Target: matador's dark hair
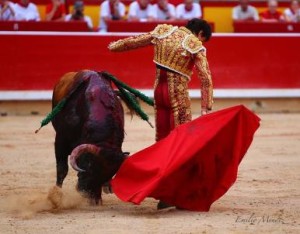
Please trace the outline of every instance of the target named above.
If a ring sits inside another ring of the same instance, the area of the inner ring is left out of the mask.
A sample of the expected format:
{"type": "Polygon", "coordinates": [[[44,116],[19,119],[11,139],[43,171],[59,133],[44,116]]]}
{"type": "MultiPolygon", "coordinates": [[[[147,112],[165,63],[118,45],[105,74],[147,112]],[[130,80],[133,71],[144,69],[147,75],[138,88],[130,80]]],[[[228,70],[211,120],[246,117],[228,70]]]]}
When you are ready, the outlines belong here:
{"type": "Polygon", "coordinates": [[[202,32],[202,36],[206,38],[206,41],[208,41],[211,37],[212,34],[210,25],[204,20],[202,19],[194,18],[190,20],[189,20],[185,27],[189,29],[193,34],[198,35],[201,30],[202,32]]]}

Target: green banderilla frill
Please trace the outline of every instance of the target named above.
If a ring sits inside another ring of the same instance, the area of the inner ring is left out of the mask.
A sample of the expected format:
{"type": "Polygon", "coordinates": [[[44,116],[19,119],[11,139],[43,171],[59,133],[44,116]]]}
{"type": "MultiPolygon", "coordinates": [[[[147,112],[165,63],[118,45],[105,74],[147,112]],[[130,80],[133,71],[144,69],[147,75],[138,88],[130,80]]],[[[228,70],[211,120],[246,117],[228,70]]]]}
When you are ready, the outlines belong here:
{"type": "Polygon", "coordinates": [[[139,104],[135,98],[130,94],[132,94],[139,98],[146,103],[151,106],[154,106],[154,101],[139,91],[131,87],[119,80],[111,74],[106,72],[102,72],[98,74],[102,74],[103,75],[110,80],[116,85],[119,90],[121,94],[128,104],[135,112],[138,115],[144,120],[148,122],[148,123],[153,129],[153,126],[149,120],[149,118],[147,114],[142,110],[139,104]]]}
{"type": "Polygon", "coordinates": [[[35,133],[38,133],[41,128],[49,123],[57,114],[58,113],[60,112],[66,103],[66,98],[65,98],[61,100],[52,110],[41,122],[41,124],[40,128],[35,131],[35,133]]]}
{"type": "Polygon", "coordinates": [[[120,86],[126,90],[127,90],[131,93],[135,95],[135,96],[139,98],[146,103],[151,106],[154,106],[154,102],[152,98],[150,98],[139,91],[131,87],[119,80],[111,74],[107,72],[102,72],[99,74],[103,74],[108,78],[113,81],[116,85],[120,86]]]}
{"type": "Polygon", "coordinates": [[[150,121],[148,116],[141,108],[137,100],[128,92],[117,84],[116,85],[124,99],[126,99],[126,101],[134,111],[135,113],[141,117],[141,119],[142,119],[148,122],[149,125],[153,128],[154,128],[150,121]]]}

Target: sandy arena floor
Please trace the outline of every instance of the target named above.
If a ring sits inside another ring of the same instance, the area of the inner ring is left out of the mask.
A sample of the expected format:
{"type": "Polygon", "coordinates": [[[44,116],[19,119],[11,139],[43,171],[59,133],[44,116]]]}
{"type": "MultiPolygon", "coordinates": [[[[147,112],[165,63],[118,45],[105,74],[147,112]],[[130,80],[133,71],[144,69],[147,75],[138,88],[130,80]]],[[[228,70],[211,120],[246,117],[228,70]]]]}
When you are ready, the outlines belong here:
{"type": "MultiPolygon", "coordinates": [[[[160,211],[156,210],[156,200],[148,199],[139,206],[123,203],[113,195],[103,195],[104,205],[95,207],[89,205],[75,191],[76,174],[71,168],[64,184],[61,208],[55,209],[47,198],[49,190],[55,195],[55,190],[51,189],[55,182],[55,161],[53,145],[54,139],[54,132],[51,125],[44,127],[39,134],[34,134],[43,116],[12,116],[0,117],[0,234],[10,233],[51,234],[55,233],[74,234],[119,233],[249,233],[300,233],[300,114],[260,114],[262,122],[253,143],[241,164],[237,181],[231,189],[221,199],[214,203],[210,211],[206,213],[182,211],[171,209],[160,211]]],[[[132,121],[126,116],[126,138],[123,149],[132,153],[152,144],[154,140],[154,130],[135,116],[132,121]]]]}

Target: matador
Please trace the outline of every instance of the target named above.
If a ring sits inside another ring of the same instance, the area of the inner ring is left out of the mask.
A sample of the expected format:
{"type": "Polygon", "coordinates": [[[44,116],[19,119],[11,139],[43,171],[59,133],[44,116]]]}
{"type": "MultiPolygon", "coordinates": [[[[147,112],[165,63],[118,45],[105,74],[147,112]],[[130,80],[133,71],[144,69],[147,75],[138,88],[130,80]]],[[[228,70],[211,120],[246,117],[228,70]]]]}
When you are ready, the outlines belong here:
{"type": "Polygon", "coordinates": [[[205,114],[212,109],[213,99],[213,89],[211,75],[206,56],[206,49],[202,43],[209,40],[211,36],[211,29],[209,25],[205,20],[199,19],[192,19],[183,27],[179,27],[166,24],[159,25],[151,32],[123,39],[110,43],[108,48],[112,51],[119,52],[130,50],[150,45],[154,45],[154,62],[156,66],[156,78],[154,88],[154,93],[156,132],[156,140],[159,141],[165,137],[178,125],[191,121],[192,117],[191,108],[191,101],[188,92],[188,85],[195,65],[201,82],[201,113],[205,114]]]}

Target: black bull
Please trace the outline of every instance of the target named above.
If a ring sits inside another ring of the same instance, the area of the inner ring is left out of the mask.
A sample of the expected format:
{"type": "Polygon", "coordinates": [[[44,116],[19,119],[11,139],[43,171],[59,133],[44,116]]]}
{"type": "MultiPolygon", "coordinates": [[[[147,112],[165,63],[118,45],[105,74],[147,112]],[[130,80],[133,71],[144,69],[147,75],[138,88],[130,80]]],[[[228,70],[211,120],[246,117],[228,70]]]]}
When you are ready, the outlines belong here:
{"type": "Polygon", "coordinates": [[[110,180],[117,171],[126,157],[126,153],[122,153],[122,145],[124,138],[124,112],[120,101],[112,88],[111,83],[103,74],[90,71],[84,71],[76,73],[68,73],[62,77],[54,89],[52,103],[54,108],[59,101],[67,95],[69,95],[68,100],[63,109],[56,115],[52,121],[53,126],[56,132],[55,143],[55,149],[57,176],[56,186],[61,187],[68,172],[68,157],[70,154],[70,163],[73,168],[78,171],[78,178],[77,189],[85,193],[98,204],[101,199],[101,191],[102,185],[110,180]]]}

